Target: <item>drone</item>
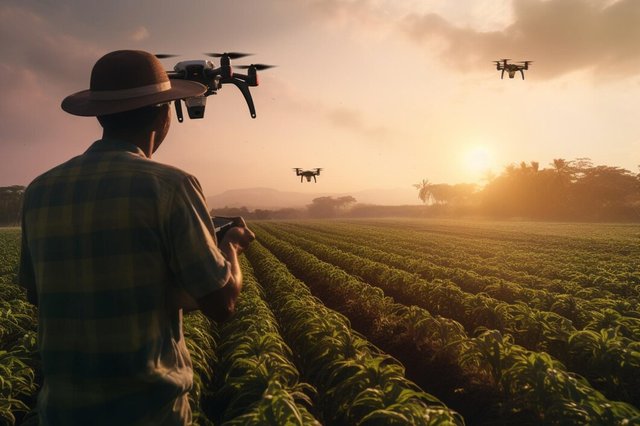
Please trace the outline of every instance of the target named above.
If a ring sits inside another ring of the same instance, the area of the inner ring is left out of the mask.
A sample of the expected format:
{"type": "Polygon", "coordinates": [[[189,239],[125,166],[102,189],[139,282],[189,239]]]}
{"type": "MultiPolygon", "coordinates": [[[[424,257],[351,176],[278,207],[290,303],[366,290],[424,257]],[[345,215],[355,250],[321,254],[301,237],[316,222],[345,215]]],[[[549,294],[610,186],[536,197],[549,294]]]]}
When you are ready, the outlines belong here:
{"type": "MultiPolygon", "coordinates": [[[[219,59],[221,65],[217,68],[211,60],[190,60],[178,62],[174,67],[173,71],[166,71],[169,79],[183,79],[197,82],[205,85],[207,89],[204,95],[175,101],[176,112],[179,122],[183,122],[183,114],[181,101],[185,102],[190,119],[199,119],[204,117],[206,98],[211,95],[215,95],[224,84],[233,84],[241,91],[248,106],[251,117],[256,118],[255,108],[249,87],[254,87],[259,85],[257,72],[274,67],[273,65],[257,64],[235,66],[240,69],[247,69],[247,74],[235,73],[229,61],[245,57],[252,54],[237,52],[230,52],[226,53],[204,53],[204,55],[219,59]]],[[[155,56],[160,59],[171,58],[177,56],[172,54],[156,54],[155,56]]]]}
{"type": "Polygon", "coordinates": [[[316,183],[317,183],[316,176],[319,176],[322,169],[323,168],[316,168],[312,170],[303,170],[300,168],[293,168],[296,172],[296,176],[300,176],[300,180],[301,184],[303,182],[303,178],[306,178],[307,182],[310,182],[312,177],[314,181],[316,183]]]}
{"type": "Polygon", "coordinates": [[[529,70],[529,64],[533,62],[529,60],[525,61],[521,61],[517,63],[506,63],[511,59],[502,59],[500,60],[493,61],[496,65],[496,69],[501,72],[501,79],[503,79],[505,71],[505,69],[508,73],[509,78],[513,79],[516,72],[520,72],[524,81],[524,70],[529,70]]]}

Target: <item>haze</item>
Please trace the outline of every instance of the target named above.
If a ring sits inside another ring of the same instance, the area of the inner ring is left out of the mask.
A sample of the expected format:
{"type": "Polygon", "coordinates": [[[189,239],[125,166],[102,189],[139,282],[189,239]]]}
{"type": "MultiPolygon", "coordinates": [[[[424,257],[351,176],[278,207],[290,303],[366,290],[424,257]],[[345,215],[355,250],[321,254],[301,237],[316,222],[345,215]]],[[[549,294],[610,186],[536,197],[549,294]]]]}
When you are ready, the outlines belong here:
{"type": "MultiPolygon", "coordinates": [[[[260,74],[260,86],[252,89],[258,118],[251,119],[241,93],[228,85],[208,101],[205,120],[174,121],[168,139],[153,158],[188,171],[199,178],[207,196],[237,188],[268,187],[284,191],[339,193],[369,189],[408,188],[425,178],[435,183],[481,183],[488,169],[497,174],[508,164],[538,160],[543,168],[555,158],[589,157],[594,162],[637,171],[640,142],[640,2],[636,0],[456,0],[407,1],[375,0],[278,0],[210,2],[124,1],[4,1],[0,6],[0,160],[0,186],[25,185],[42,172],[85,150],[102,133],[95,119],[70,116],[58,107],[65,95],[88,88],[90,69],[98,58],[111,50],[130,49],[182,54],[179,58],[162,60],[169,70],[177,60],[205,59],[201,52],[243,51],[256,54],[234,64],[265,63],[279,66],[260,74]],[[524,77],[502,80],[491,61],[501,58],[535,61],[524,77]],[[301,183],[290,168],[325,168],[317,183],[301,183]]],[[[407,197],[407,203],[420,203],[417,197],[407,197]]]]}

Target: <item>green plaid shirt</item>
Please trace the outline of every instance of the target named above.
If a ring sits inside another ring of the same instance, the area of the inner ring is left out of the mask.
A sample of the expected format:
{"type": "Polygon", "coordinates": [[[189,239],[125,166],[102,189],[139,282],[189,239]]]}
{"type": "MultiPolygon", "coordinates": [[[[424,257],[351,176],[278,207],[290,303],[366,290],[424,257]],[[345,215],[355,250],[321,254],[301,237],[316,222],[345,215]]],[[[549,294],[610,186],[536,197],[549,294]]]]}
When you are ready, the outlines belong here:
{"type": "Polygon", "coordinates": [[[19,279],[21,284],[37,294],[39,309],[38,334],[44,380],[38,403],[41,424],[80,425],[167,424],[188,424],[191,417],[187,394],[192,385],[192,366],[182,333],[182,311],[171,305],[170,291],[182,290],[197,299],[223,287],[229,278],[231,268],[216,246],[213,227],[200,186],[195,178],[178,169],[152,161],[136,146],[125,142],[99,140],[84,153],[36,178],[26,189],[23,216],[23,242],[19,279]]]}

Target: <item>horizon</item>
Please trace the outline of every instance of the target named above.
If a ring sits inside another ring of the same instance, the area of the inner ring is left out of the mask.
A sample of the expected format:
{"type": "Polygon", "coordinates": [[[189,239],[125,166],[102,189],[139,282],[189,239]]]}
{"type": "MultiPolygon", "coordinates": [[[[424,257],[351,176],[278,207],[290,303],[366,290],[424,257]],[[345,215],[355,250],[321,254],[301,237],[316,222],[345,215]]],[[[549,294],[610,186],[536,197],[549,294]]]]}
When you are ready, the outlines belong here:
{"type": "Polygon", "coordinates": [[[481,183],[487,170],[499,175],[508,164],[537,161],[543,169],[555,159],[591,158],[593,164],[620,167],[637,174],[640,124],[636,118],[640,105],[640,51],[634,41],[640,39],[640,28],[632,21],[640,12],[640,3],[629,0],[507,0],[402,2],[304,1],[291,4],[282,0],[199,5],[144,1],[131,5],[121,1],[91,4],[75,1],[47,2],[10,0],[0,5],[0,48],[3,53],[0,110],[5,123],[0,130],[0,186],[27,185],[34,177],[82,152],[102,134],[95,119],[65,115],[58,105],[66,95],[87,88],[92,65],[103,53],[126,47],[161,53],[181,53],[178,58],[161,60],[167,70],[178,60],[203,59],[202,51],[244,51],[256,54],[231,64],[268,63],[278,67],[259,74],[261,85],[251,89],[258,117],[252,120],[239,90],[226,86],[208,102],[205,118],[177,123],[174,111],[168,138],[153,159],[184,169],[199,179],[207,197],[229,190],[265,186],[282,191],[348,193],[372,189],[404,188],[426,179],[433,183],[481,183]],[[534,61],[524,79],[501,78],[492,61],[504,57],[534,61]],[[317,184],[300,184],[291,167],[324,167],[317,184]]]}

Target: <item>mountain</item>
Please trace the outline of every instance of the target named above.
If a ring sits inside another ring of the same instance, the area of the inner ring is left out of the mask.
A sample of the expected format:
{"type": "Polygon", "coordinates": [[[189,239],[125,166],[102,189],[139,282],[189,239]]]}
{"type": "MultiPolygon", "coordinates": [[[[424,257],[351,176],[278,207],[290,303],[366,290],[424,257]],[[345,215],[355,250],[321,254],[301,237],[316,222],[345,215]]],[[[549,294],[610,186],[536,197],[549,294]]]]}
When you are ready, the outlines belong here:
{"type": "Polygon", "coordinates": [[[208,208],[237,207],[245,207],[250,210],[259,209],[300,208],[310,204],[314,198],[325,196],[337,197],[349,195],[355,197],[358,203],[384,205],[399,205],[418,204],[417,192],[414,188],[378,189],[371,189],[346,193],[305,193],[289,191],[281,191],[271,188],[258,187],[254,188],[248,188],[229,190],[216,195],[207,197],[208,208]]]}

